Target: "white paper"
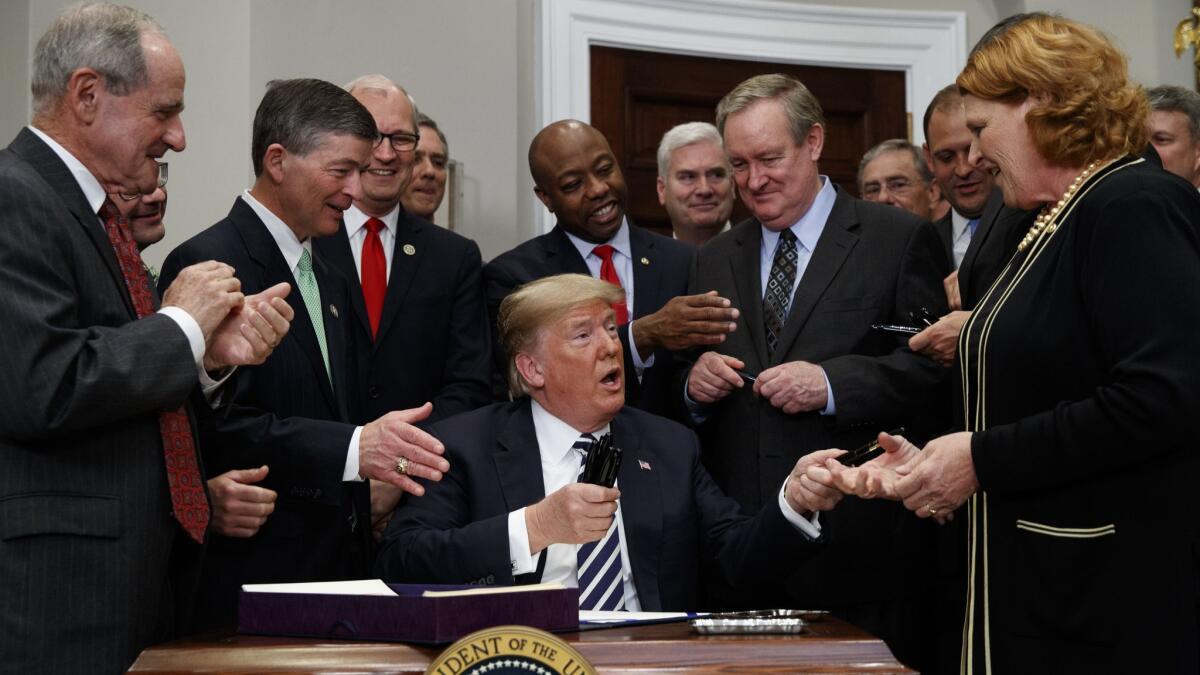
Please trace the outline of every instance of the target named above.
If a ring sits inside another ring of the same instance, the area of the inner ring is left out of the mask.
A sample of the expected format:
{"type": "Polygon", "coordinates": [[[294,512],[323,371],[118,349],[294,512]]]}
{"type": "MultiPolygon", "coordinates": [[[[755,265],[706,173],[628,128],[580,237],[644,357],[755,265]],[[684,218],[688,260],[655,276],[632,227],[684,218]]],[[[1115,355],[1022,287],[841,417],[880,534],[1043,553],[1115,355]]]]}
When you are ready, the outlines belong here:
{"type": "Polygon", "coordinates": [[[617,611],[579,610],[580,623],[620,623],[642,621],[680,620],[707,615],[703,613],[667,612],[639,612],[617,611]]]}
{"type": "Polygon", "coordinates": [[[300,583],[256,584],[247,584],[242,586],[242,590],[248,592],[271,593],[292,593],[315,594],[349,595],[397,596],[380,578],[364,580],[300,583]]]}

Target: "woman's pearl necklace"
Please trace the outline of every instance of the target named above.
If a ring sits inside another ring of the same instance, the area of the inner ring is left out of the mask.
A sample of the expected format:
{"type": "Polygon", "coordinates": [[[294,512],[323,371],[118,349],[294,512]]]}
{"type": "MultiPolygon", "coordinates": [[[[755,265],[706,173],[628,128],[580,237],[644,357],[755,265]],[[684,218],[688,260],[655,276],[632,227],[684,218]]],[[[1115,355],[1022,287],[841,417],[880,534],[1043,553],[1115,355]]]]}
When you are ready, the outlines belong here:
{"type": "MultiPolygon", "coordinates": [[[[1091,162],[1072,182],[1058,202],[1052,206],[1048,204],[1044,207],[1032,226],[1017,246],[1018,251],[1023,251],[1031,244],[1044,232],[1053,233],[1057,227],[1056,219],[1085,181],[1096,172],[1099,166],[1097,162],[1091,162]]],[[[1111,162],[1104,162],[1105,167],[1111,162]]]]}

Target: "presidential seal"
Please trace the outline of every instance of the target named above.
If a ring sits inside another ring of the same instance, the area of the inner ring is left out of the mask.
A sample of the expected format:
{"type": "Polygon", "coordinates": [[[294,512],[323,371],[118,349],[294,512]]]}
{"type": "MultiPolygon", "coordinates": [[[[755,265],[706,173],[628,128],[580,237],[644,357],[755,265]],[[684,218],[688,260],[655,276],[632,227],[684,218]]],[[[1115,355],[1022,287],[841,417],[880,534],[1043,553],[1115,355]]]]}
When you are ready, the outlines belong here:
{"type": "Polygon", "coordinates": [[[574,648],[550,633],[525,626],[500,626],[479,631],[462,638],[439,655],[427,669],[426,675],[595,675],[596,671],[574,648]]]}

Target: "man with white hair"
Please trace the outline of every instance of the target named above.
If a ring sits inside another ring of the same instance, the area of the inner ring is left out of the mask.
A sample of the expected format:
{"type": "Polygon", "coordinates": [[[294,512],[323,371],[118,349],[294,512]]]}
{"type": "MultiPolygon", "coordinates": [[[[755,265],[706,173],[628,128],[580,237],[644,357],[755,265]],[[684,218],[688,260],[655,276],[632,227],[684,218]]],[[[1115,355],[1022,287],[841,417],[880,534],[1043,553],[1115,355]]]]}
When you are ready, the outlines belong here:
{"type": "Polygon", "coordinates": [[[32,77],[34,119],[0,155],[0,286],[6,295],[0,342],[5,374],[0,395],[0,587],[0,672],[123,672],[145,646],[169,638],[194,586],[202,546],[212,517],[196,447],[192,399],[215,390],[229,366],[261,363],[288,331],[293,313],[284,298],[290,287],[282,283],[245,298],[231,267],[209,260],[184,268],[158,301],[130,230],[107,194],[146,195],[156,191],[159,173],[157,162],[168,150],[183,151],[186,141],[181,119],[185,78],[182,61],[159,24],[140,11],[109,4],[76,5],[54,20],[35,48],[32,77]]]}
{"type": "Polygon", "coordinates": [[[728,160],[725,154],[721,137],[715,126],[705,122],[691,122],[675,126],[664,134],[657,151],[658,178],[657,191],[660,203],[666,208],[672,224],[675,238],[699,246],[718,234],[728,229],[735,194],[728,160]]]}

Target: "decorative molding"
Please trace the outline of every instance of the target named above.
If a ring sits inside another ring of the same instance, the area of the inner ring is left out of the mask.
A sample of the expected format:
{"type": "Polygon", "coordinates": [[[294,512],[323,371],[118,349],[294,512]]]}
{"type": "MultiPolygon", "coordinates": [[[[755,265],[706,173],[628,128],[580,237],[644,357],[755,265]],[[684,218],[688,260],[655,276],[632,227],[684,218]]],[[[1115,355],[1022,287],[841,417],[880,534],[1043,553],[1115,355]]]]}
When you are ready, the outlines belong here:
{"type": "MultiPolygon", "coordinates": [[[[773,0],[538,0],[535,10],[536,30],[535,55],[536,129],[563,118],[590,119],[590,46],[596,45],[703,56],[833,66],[900,70],[906,72],[906,102],[913,119],[920,119],[926,104],[941,87],[953,81],[966,59],[966,13],[839,7],[773,0]]],[[[547,232],[554,224],[542,205],[531,195],[538,220],[538,232],[547,232]]],[[[914,142],[923,142],[921,126],[914,123],[914,142]]]]}

